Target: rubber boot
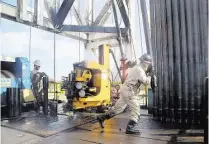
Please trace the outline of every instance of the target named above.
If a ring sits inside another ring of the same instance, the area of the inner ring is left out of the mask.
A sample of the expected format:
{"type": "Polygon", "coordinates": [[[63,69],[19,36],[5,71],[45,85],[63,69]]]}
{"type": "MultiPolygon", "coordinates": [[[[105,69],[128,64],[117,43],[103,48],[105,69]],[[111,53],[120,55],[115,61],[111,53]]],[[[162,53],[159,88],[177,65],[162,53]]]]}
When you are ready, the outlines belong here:
{"type": "Polygon", "coordinates": [[[109,119],[113,117],[114,117],[114,113],[112,112],[108,112],[97,116],[97,119],[100,124],[101,127],[104,128],[104,121],[109,119]]]}
{"type": "Polygon", "coordinates": [[[126,128],[126,134],[135,134],[139,135],[140,133],[138,125],[135,121],[131,120],[129,120],[129,121],[126,128]]]}

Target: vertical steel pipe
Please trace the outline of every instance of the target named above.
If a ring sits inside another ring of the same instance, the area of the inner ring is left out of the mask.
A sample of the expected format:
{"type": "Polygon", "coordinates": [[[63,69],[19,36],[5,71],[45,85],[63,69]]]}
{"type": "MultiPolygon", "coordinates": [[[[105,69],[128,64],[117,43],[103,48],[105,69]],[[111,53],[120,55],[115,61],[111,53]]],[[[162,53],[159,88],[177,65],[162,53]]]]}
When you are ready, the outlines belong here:
{"type": "MultiPolygon", "coordinates": [[[[153,54],[153,60],[155,67],[155,73],[157,72],[156,59],[156,28],[155,13],[156,9],[154,8],[156,7],[155,0],[150,0],[150,15],[151,31],[151,46],[153,54]]],[[[152,109],[153,113],[153,117],[156,118],[157,114],[157,108],[156,99],[157,97],[156,92],[153,92],[153,107],[152,109]]]]}
{"type": "Polygon", "coordinates": [[[162,90],[162,85],[161,68],[162,68],[161,65],[162,64],[161,57],[161,16],[160,9],[161,11],[161,6],[160,4],[161,0],[157,0],[156,5],[157,3],[156,12],[156,22],[157,32],[156,30],[157,35],[155,36],[157,36],[156,41],[156,47],[157,55],[156,53],[157,59],[157,68],[158,66],[157,73],[157,77],[158,81],[157,82],[158,88],[157,93],[158,97],[157,101],[158,109],[158,118],[162,119],[162,93],[161,88],[162,90]]]}
{"type": "Polygon", "coordinates": [[[162,35],[162,57],[163,67],[162,71],[163,75],[162,80],[163,78],[163,86],[162,90],[163,94],[163,120],[165,120],[166,121],[168,117],[169,111],[168,113],[169,101],[168,84],[168,59],[167,42],[167,34],[166,23],[167,25],[166,13],[165,0],[161,0],[162,3],[161,4],[162,8],[161,6],[162,16],[162,33],[161,31],[162,35]]]}
{"type": "Polygon", "coordinates": [[[169,56],[168,63],[168,68],[169,84],[169,117],[172,123],[173,121],[174,123],[174,88],[173,90],[174,78],[173,73],[174,69],[173,52],[173,24],[172,9],[171,0],[166,0],[166,8],[167,26],[168,34],[167,32],[168,42],[168,58],[169,56]]]}
{"type": "MultiPolygon", "coordinates": [[[[208,36],[207,38],[208,24],[208,19],[207,15],[208,15],[207,9],[208,3],[207,5],[207,0],[200,0],[199,3],[199,15],[200,21],[199,19],[200,25],[200,65],[201,73],[200,71],[201,75],[201,82],[202,84],[202,80],[208,75],[206,73],[208,69],[207,66],[208,64],[206,62],[206,58],[208,57],[207,53],[208,55],[207,48],[208,50],[207,46],[208,36]]],[[[204,115],[204,107],[205,107],[204,103],[204,99],[202,97],[201,104],[201,117],[205,116],[204,115]]],[[[204,87],[202,85],[201,90],[204,91],[204,87]]]]}
{"type": "Polygon", "coordinates": [[[188,77],[189,83],[188,87],[189,97],[189,118],[188,118],[192,124],[194,121],[194,82],[195,84],[194,78],[194,74],[193,57],[193,29],[192,12],[192,5],[191,0],[184,0],[186,1],[185,6],[186,4],[186,12],[187,34],[187,40],[188,62],[188,69],[189,73],[188,77]]]}
{"type": "Polygon", "coordinates": [[[200,52],[200,40],[199,23],[199,11],[198,9],[199,5],[199,1],[195,0],[192,0],[193,4],[193,17],[194,31],[193,35],[194,39],[194,65],[195,81],[194,85],[195,93],[195,121],[199,123],[200,123],[199,119],[200,115],[199,116],[200,112],[201,97],[200,84],[200,52]]]}
{"type": "Polygon", "coordinates": [[[7,100],[8,117],[17,117],[21,115],[21,105],[22,107],[21,103],[20,88],[7,88],[6,94],[7,100]]]}
{"type": "Polygon", "coordinates": [[[158,56],[159,64],[159,117],[162,122],[163,118],[163,99],[164,101],[163,96],[163,62],[162,49],[163,45],[162,34],[162,22],[163,24],[162,17],[162,0],[160,0],[159,3],[159,24],[160,22],[159,26],[160,26],[159,28],[160,32],[159,36],[160,34],[160,44],[158,48],[159,50],[159,58],[158,56]]]}
{"type": "Polygon", "coordinates": [[[182,86],[182,118],[184,123],[187,123],[188,119],[188,101],[188,77],[187,60],[187,47],[186,26],[185,6],[185,2],[184,0],[180,0],[180,31],[181,47],[180,45],[181,53],[181,66],[182,86]]]}
{"type": "Polygon", "coordinates": [[[156,95],[154,96],[153,111],[154,118],[167,118],[169,113],[169,117],[173,123],[175,121],[179,123],[184,122],[184,123],[193,124],[197,121],[199,125],[203,116],[204,102],[203,85],[204,79],[207,75],[208,68],[207,64],[208,56],[208,0],[155,0],[150,0],[151,26],[151,35],[153,52],[156,63],[157,83],[158,85],[156,95]]]}
{"type": "Polygon", "coordinates": [[[181,76],[180,59],[181,54],[180,51],[180,43],[179,26],[179,1],[175,0],[172,1],[172,5],[173,13],[172,11],[173,16],[173,20],[174,38],[174,78],[174,84],[175,96],[174,94],[177,103],[176,108],[176,121],[180,123],[181,123],[181,113],[182,103],[181,82],[181,76]]]}
{"type": "Polygon", "coordinates": [[[204,34],[203,41],[204,57],[204,65],[205,69],[204,70],[205,77],[209,76],[208,75],[208,0],[201,0],[202,6],[202,12],[203,12],[201,16],[203,20],[204,34]]]}

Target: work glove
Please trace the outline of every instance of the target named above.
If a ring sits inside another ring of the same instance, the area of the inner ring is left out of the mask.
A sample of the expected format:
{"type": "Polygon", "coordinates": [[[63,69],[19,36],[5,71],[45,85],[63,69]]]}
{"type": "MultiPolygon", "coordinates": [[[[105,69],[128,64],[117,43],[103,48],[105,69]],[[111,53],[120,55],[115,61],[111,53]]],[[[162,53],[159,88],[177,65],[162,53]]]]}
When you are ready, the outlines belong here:
{"type": "Polygon", "coordinates": [[[154,67],[150,64],[147,69],[146,74],[148,76],[152,77],[153,74],[154,76],[153,68],[154,67]]]}
{"type": "Polygon", "coordinates": [[[150,84],[153,92],[157,91],[156,90],[157,84],[157,79],[155,75],[153,74],[151,77],[151,84],[150,84]]]}
{"type": "Polygon", "coordinates": [[[48,75],[44,72],[40,72],[41,77],[47,76],[48,75]]]}

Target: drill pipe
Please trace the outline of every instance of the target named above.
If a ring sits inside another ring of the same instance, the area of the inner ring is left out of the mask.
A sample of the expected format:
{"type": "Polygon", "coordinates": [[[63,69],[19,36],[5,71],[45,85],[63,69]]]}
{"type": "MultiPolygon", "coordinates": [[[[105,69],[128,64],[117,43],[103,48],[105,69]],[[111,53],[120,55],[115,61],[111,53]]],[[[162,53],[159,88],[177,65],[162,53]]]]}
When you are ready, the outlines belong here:
{"type": "Polygon", "coordinates": [[[186,1],[182,0],[180,2],[180,31],[181,47],[180,46],[181,52],[181,65],[182,83],[182,115],[182,119],[184,123],[187,123],[188,119],[188,101],[188,76],[187,59],[187,46],[186,39],[187,41],[186,32],[186,28],[185,11],[185,2],[186,1]]]}
{"type": "Polygon", "coordinates": [[[193,14],[194,34],[193,32],[194,38],[194,63],[195,81],[194,86],[195,84],[195,102],[195,122],[200,123],[200,118],[199,120],[200,114],[199,116],[200,112],[201,97],[200,86],[200,56],[200,52],[199,48],[200,46],[199,25],[199,8],[198,10],[199,5],[199,1],[195,0],[192,0],[193,4],[193,14]]]}
{"type": "Polygon", "coordinates": [[[174,0],[172,2],[173,15],[173,19],[174,37],[174,70],[174,86],[176,102],[177,103],[176,108],[176,122],[181,123],[181,114],[182,102],[181,85],[181,76],[180,59],[181,54],[180,51],[180,43],[179,26],[179,18],[178,7],[179,9],[178,1],[174,0]]]}
{"type": "Polygon", "coordinates": [[[157,118],[161,118],[162,116],[162,102],[161,87],[162,89],[161,80],[162,82],[161,75],[161,62],[162,64],[160,54],[161,50],[160,52],[161,42],[161,35],[160,31],[161,32],[159,28],[161,23],[160,14],[160,3],[159,5],[160,0],[157,0],[156,13],[156,28],[157,26],[156,33],[157,33],[156,38],[157,36],[156,41],[156,48],[157,54],[156,52],[157,64],[157,79],[158,79],[157,83],[158,87],[157,92],[157,109],[158,107],[157,112],[157,118]]]}
{"type": "MultiPolygon", "coordinates": [[[[201,38],[200,39],[201,43],[199,44],[201,44],[200,49],[201,54],[200,55],[201,61],[200,59],[201,67],[201,80],[205,79],[206,76],[207,78],[207,69],[208,71],[207,65],[208,67],[207,61],[208,53],[207,49],[208,51],[207,45],[208,39],[207,35],[208,29],[208,18],[207,7],[208,5],[207,0],[201,0],[199,5],[200,15],[200,34],[201,38]]],[[[204,117],[204,110],[205,106],[204,103],[205,103],[203,98],[202,97],[201,110],[201,117],[204,117]]],[[[201,90],[204,91],[204,87],[203,84],[201,90]]]]}
{"type": "Polygon", "coordinates": [[[188,48],[187,46],[188,56],[188,71],[189,71],[188,75],[189,81],[188,90],[190,98],[189,107],[189,119],[191,123],[194,123],[194,81],[194,73],[193,56],[193,30],[192,13],[192,5],[191,0],[186,0],[186,13],[187,33],[187,42],[188,48]]]}
{"type": "Polygon", "coordinates": [[[173,73],[174,69],[173,62],[174,64],[173,57],[173,29],[172,25],[173,23],[173,19],[171,5],[171,0],[166,0],[166,6],[167,10],[166,12],[167,16],[166,14],[167,20],[168,37],[168,53],[169,57],[168,62],[168,68],[169,84],[169,115],[170,113],[169,117],[172,123],[173,121],[174,123],[174,92],[173,87],[174,77],[173,73]]]}
{"type": "Polygon", "coordinates": [[[166,121],[168,117],[169,111],[168,113],[169,101],[168,84],[168,58],[167,41],[167,30],[165,24],[166,26],[166,13],[165,0],[161,0],[162,8],[161,6],[162,14],[162,33],[161,31],[162,35],[162,51],[163,57],[162,55],[163,61],[162,60],[163,64],[163,90],[162,88],[163,94],[163,117],[165,118],[162,118],[166,121]]]}
{"type": "MultiPolygon", "coordinates": [[[[156,26],[155,22],[156,24],[155,17],[155,0],[151,0],[150,3],[150,11],[151,15],[150,13],[151,25],[151,45],[153,46],[151,46],[153,54],[153,62],[155,63],[155,67],[156,65],[156,51],[155,53],[156,49],[156,26]]],[[[152,109],[153,113],[153,117],[156,118],[157,114],[157,106],[156,101],[157,95],[156,97],[156,92],[153,92],[153,107],[152,109]]],[[[155,73],[157,72],[157,68],[156,66],[155,69],[155,73]]]]}

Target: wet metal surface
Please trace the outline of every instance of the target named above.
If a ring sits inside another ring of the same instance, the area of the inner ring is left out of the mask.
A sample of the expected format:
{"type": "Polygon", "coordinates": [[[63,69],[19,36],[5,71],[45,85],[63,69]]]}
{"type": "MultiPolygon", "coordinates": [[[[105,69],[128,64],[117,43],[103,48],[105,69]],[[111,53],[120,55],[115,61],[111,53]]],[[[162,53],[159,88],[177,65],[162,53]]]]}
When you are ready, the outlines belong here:
{"type": "Polygon", "coordinates": [[[12,129],[4,127],[1,127],[1,144],[34,144],[39,142],[43,140],[44,139],[38,136],[27,133],[12,129]]]}
{"type": "MultiPolygon", "coordinates": [[[[204,131],[201,129],[177,129],[171,128],[169,129],[168,125],[164,125],[152,120],[152,117],[148,116],[141,116],[139,124],[141,131],[141,135],[129,135],[125,134],[125,130],[128,120],[128,113],[121,114],[105,122],[105,128],[102,130],[97,122],[96,124],[91,123],[87,123],[95,114],[86,114],[88,113],[78,116],[81,120],[77,119],[77,124],[81,124],[73,129],[71,127],[77,125],[73,125],[69,120],[66,120],[66,117],[62,119],[58,122],[52,122],[51,126],[56,123],[60,124],[60,127],[58,126],[49,132],[54,134],[44,138],[33,135],[33,137],[26,133],[30,138],[20,141],[25,144],[29,141],[34,144],[48,144],[46,143],[55,144],[65,144],[70,143],[75,144],[73,143],[80,144],[93,144],[91,143],[100,144],[128,144],[126,143],[133,144],[161,144],[186,143],[203,143],[203,139],[204,131]],[[84,117],[87,119],[82,119],[82,116],[84,117]]],[[[5,137],[4,144],[8,144],[8,142],[11,144],[21,144],[13,140],[14,143],[9,142],[5,137]]],[[[26,135],[22,131],[18,131],[14,130],[17,134],[12,135],[18,135],[22,134],[26,135]]],[[[6,137],[6,128],[5,127],[2,132],[6,137]]],[[[46,132],[47,130],[43,130],[39,128],[39,130],[46,132]]],[[[19,139],[19,137],[13,137],[13,138],[19,139]]]]}
{"type": "Polygon", "coordinates": [[[37,135],[42,137],[46,137],[52,135],[53,135],[62,131],[72,129],[76,127],[76,126],[89,121],[93,118],[92,117],[87,115],[78,113],[71,117],[70,117],[63,115],[59,115],[56,117],[46,116],[39,114],[34,113],[36,112],[29,112],[21,116],[25,118],[22,118],[11,120],[2,121],[1,125],[7,127],[14,129],[20,130],[21,131],[26,132],[37,135]]]}

